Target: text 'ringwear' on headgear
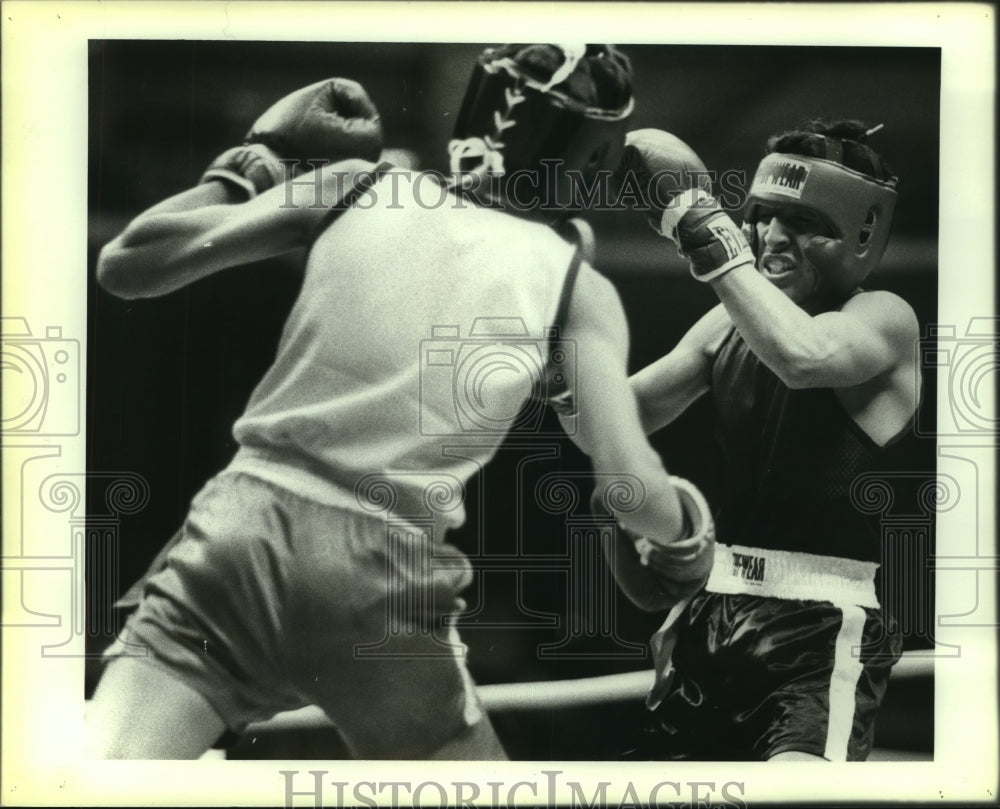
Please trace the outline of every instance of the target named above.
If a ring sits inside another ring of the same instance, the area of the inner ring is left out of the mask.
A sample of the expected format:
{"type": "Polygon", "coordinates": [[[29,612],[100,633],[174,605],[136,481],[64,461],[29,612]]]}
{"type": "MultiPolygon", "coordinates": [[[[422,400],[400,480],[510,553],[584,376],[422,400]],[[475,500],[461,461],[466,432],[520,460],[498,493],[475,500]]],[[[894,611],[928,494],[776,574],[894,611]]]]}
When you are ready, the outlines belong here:
{"type": "MultiPolygon", "coordinates": [[[[827,272],[826,282],[829,289],[843,295],[858,286],[878,264],[887,246],[897,197],[897,178],[878,179],[846,166],[842,163],[845,146],[861,144],[813,133],[807,139],[814,140],[824,157],[807,156],[776,151],[764,157],[759,165],[749,192],[744,212],[744,221],[752,225],[759,221],[761,205],[776,208],[800,207],[818,214],[829,225],[835,238],[844,241],[845,251],[840,266],[827,272]]],[[[864,148],[873,162],[873,170],[882,174],[881,162],[870,149],[864,148]]],[[[759,258],[759,246],[753,237],[751,243],[759,258]]]]}

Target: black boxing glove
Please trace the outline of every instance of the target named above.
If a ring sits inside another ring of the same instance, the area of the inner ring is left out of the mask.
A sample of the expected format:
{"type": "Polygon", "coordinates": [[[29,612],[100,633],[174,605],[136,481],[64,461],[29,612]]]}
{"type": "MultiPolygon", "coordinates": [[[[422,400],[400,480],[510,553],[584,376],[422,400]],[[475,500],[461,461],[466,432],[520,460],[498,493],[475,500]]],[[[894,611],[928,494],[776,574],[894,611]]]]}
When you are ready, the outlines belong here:
{"type": "Polygon", "coordinates": [[[619,199],[629,193],[638,195],[643,203],[649,223],[660,235],[666,235],[662,223],[663,214],[674,206],[677,196],[688,189],[699,188],[710,191],[710,174],[697,154],[684,142],[670,133],[656,129],[641,129],[627,133],[622,157],[614,174],[613,185],[619,199]]]}
{"type": "Polygon", "coordinates": [[[307,161],[333,162],[353,157],[375,161],[381,153],[383,138],[380,117],[375,106],[360,83],[345,78],[331,78],[295,91],[272,105],[249,129],[243,145],[226,150],[208,168],[200,179],[201,183],[218,180],[235,184],[252,197],[300,173],[314,169],[307,161]]]}

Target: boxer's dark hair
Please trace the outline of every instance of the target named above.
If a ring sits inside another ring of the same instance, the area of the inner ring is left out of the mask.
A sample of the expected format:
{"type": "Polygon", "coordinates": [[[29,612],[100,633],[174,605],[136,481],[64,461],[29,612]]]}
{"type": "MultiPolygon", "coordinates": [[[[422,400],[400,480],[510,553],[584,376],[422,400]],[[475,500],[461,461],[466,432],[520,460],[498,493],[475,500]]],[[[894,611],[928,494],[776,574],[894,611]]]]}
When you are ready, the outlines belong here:
{"type": "MultiPolygon", "coordinates": [[[[587,44],[585,54],[569,77],[555,88],[577,101],[589,106],[607,110],[618,110],[628,104],[632,94],[632,71],[628,57],[611,45],[599,45],[587,44]]],[[[541,82],[546,82],[564,62],[564,56],[560,48],[550,44],[508,44],[497,49],[497,55],[509,58],[521,67],[526,74],[541,82]]]]}
{"type": "Polygon", "coordinates": [[[880,180],[887,180],[894,175],[879,153],[866,144],[871,127],[857,119],[843,119],[831,122],[817,118],[808,120],[796,129],[773,135],[767,140],[767,151],[788,154],[796,154],[812,157],[826,158],[826,148],[821,136],[841,141],[843,148],[842,165],[880,180]]]}

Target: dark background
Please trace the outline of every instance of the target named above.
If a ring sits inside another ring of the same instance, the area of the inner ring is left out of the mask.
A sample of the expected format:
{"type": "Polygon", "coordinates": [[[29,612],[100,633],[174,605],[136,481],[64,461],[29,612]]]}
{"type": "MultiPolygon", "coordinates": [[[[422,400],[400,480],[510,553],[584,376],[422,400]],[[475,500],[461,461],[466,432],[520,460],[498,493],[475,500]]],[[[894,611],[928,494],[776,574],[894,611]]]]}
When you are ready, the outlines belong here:
{"type": "MultiPolygon", "coordinates": [[[[193,493],[227,463],[236,447],[228,431],[270,360],[302,275],[297,256],[227,271],[164,298],[130,302],[111,297],[92,282],[97,251],[141,210],[193,184],[215,155],[239,141],[254,118],[286,92],[333,75],[361,80],[382,114],[388,147],[409,150],[420,168],[447,169],[445,148],[471,66],[482,45],[457,44],[94,41],[90,50],[89,195],[88,472],[138,472],[150,485],[147,507],[121,519],[117,591],[128,587],[182,521],[193,493]]],[[[871,139],[901,178],[893,241],[870,286],[894,290],[912,304],[923,327],[936,321],[940,52],[936,49],[887,48],[625,45],[634,68],[636,109],[630,126],[666,128],[692,145],[710,168],[752,174],[769,134],[792,127],[808,116],[853,117],[886,127],[871,139]]],[[[574,615],[563,573],[536,569],[519,577],[491,573],[478,621],[462,627],[472,673],[480,683],[549,680],[650,667],[650,661],[634,655],[662,619],[641,613],[619,596],[615,605],[617,641],[599,633],[575,637],[555,658],[538,655],[538,645],[561,641],[574,615]],[[538,614],[535,627],[484,626],[523,622],[526,612],[538,614]]],[[[598,268],[615,282],[628,314],[632,337],[631,368],[635,371],[667,352],[694,321],[716,302],[710,289],[691,280],[684,266],[638,215],[607,211],[592,218],[598,241],[598,268]]],[[[565,525],[530,502],[520,503],[511,483],[525,451],[511,445],[487,468],[483,497],[470,485],[469,523],[451,539],[470,553],[480,529],[487,554],[509,552],[517,534],[537,554],[566,554],[565,525]]],[[[706,408],[700,403],[652,439],[671,471],[695,480],[712,499],[715,463],[706,408]]],[[[932,644],[933,595],[924,562],[934,537],[930,535],[907,551],[890,600],[902,612],[910,650],[932,644]]],[[[591,757],[597,713],[549,727],[535,717],[523,758],[591,757]]],[[[559,457],[529,465],[529,476],[588,470],[587,462],[566,439],[544,439],[559,457]]],[[[900,472],[934,475],[934,439],[920,438],[900,458],[900,472]]],[[[921,516],[910,491],[914,478],[898,476],[896,514],[921,516]]],[[[921,424],[933,426],[935,380],[927,376],[921,424]]],[[[88,644],[95,653],[110,641],[110,633],[93,632],[88,644]]],[[[98,602],[91,609],[103,615],[108,605],[98,602]]],[[[88,671],[88,691],[97,669],[88,671]]]]}

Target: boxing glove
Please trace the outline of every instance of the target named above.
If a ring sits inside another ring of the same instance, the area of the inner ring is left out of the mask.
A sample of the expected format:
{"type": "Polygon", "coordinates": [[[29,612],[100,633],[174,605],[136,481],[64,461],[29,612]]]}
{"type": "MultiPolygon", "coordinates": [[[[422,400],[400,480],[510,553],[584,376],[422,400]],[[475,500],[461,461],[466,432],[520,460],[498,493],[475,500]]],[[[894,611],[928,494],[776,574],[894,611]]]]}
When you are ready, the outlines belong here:
{"type": "Polygon", "coordinates": [[[623,155],[614,174],[613,184],[619,199],[628,194],[637,195],[641,198],[649,224],[658,232],[666,236],[662,223],[663,214],[674,206],[676,197],[687,189],[701,188],[708,192],[711,187],[710,174],[697,154],[685,143],[674,135],[658,129],[641,129],[627,133],[623,155]]]}
{"type": "Polygon", "coordinates": [[[316,169],[316,163],[333,162],[353,157],[375,161],[381,153],[383,136],[380,118],[375,106],[362,86],[351,79],[332,78],[302,88],[279,100],[260,116],[248,131],[243,145],[226,150],[206,170],[199,182],[220,180],[234,184],[252,197],[300,173],[316,169]]]}
{"type": "Polygon", "coordinates": [[[679,195],[675,206],[665,211],[662,221],[665,235],[676,243],[681,253],[688,261],[691,274],[697,279],[704,282],[712,281],[741,264],[755,264],[754,253],[748,241],[744,230],[736,225],[718,201],[699,188],[679,195]]]}
{"type": "Polygon", "coordinates": [[[684,518],[684,531],[681,539],[667,542],[651,537],[639,537],[633,539],[641,563],[657,573],[662,587],[672,596],[678,596],[700,586],[708,577],[714,560],[715,536],[714,521],[706,499],[694,484],[683,478],[671,475],[669,479],[677,494],[684,518]]]}
{"type": "MultiPolygon", "coordinates": [[[[714,521],[707,502],[697,487],[686,479],[671,475],[669,479],[678,495],[684,519],[684,532],[680,539],[672,541],[637,535],[618,524],[618,528],[631,540],[641,564],[653,574],[661,591],[672,598],[681,598],[697,590],[709,576],[714,559],[715,537],[714,521]]],[[[598,488],[591,496],[591,512],[596,516],[613,517],[598,488]]]]}

